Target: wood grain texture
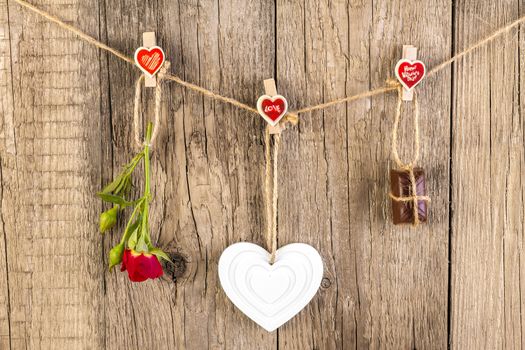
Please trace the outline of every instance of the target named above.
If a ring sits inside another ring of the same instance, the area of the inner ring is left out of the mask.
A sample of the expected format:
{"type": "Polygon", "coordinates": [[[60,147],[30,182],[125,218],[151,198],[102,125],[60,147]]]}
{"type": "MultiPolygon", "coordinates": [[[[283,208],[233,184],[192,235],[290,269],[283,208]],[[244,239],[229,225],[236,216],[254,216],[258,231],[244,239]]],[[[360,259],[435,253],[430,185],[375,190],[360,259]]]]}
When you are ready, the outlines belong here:
{"type": "MultiPolygon", "coordinates": [[[[524,327],[522,319],[523,293],[522,275],[524,267],[521,257],[523,250],[524,206],[524,145],[522,109],[520,87],[520,73],[523,58],[520,54],[522,34],[512,30],[497,43],[481,49],[457,65],[455,74],[457,78],[454,90],[455,94],[452,161],[453,177],[452,275],[451,294],[452,303],[451,343],[454,348],[491,348],[520,349],[524,347],[523,339],[524,327]]],[[[519,10],[519,3],[515,1],[496,1],[479,6],[473,1],[459,1],[456,8],[456,49],[460,50],[516,17],[519,10]]]]}
{"type": "MultiPolygon", "coordinates": [[[[392,165],[390,144],[396,97],[393,93],[302,115],[299,125],[283,132],[279,169],[279,246],[292,242],[306,242],[319,249],[326,267],[320,291],[303,312],[272,334],[265,332],[239,312],[226,297],[218,282],[217,262],[226,246],[243,240],[266,245],[263,188],[264,154],[264,120],[169,83],[164,86],[161,130],[152,154],[151,236],[164,250],[184,256],[188,266],[183,276],[175,278],[167,272],[161,280],[132,285],[124,273],[107,270],[107,253],[118,241],[125,222],[103,237],[97,233],[98,214],[106,208],[94,195],[137,151],[132,137],[133,83],[141,73],[134,67],[92,47],[7,0],[0,1],[0,349],[447,349],[502,349],[523,347],[521,260],[524,224],[525,137],[521,106],[522,35],[514,31],[431,78],[418,87],[421,110],[421,157],[419,163],[427,172],[427,190],[431,198],[429,223],[416,228],[391,225],[388,173],[392,165]]],[[[515,0],[482,1],[466,0],[380,1],[137,0],[32,0],[36,4],[129,55],[142,43],[142,32],[154,30],[172,65],[171,71],[186,80],[252,105],[264,91],[263,80],[273,77],[292,110],[385,85],[405,43],[419,47],[419,58],[431,67],[519,16],[520,4],[515,0]]],[[[400,138],[403,159],[411,155],[411,105],[405,104],[400,138]]],[[[153,117],[153,90],[146,88],[142,95],[144,123],[153,117]]],[[[143,184],[141,171],[135,178],[138,192],[143,184]]]]}
{"type": "MultiPolygon", "coordinates": [[[[3,80],[8,86],[4,100],[13,103],[3,108],[2,183],[2,219],[5,248],[1,260],[6,262],[8,279],[9,343],[2,339],[2,343],[13,349],[84,348],[98,348],[104,345],[103,310],[103,265],[99,259],[100,241],[97,233],[97,219],[100,204],[92,195],[99,185],[100,174],[99,155],[100,151],[99,118],[100,100],[98,51],[45,21],[22,12],[20,8],[4,2],[2,12],[8,14],[9,30],[2,46],[2,52],[9,53],[9,58],[3,60],[3,71],[12,76],[3,80]]],[[[96,1],[36,2],[92,34],[97,36],[98,18],[96,1]]]]}
{"type": "MultiPolygon", "coordinates": [[[[124,344],[135,347],[209,348],[271,348],[276,341],[276,337],[261,330],[233,307],[218,285],[217,272],[218,256],[227,245],[242,240],[263,243],[262,192],[262,168],[251,164],[263,164],[262,120],[227,106],[214,103],[196,94],[172,85],[166,87],[166,106],[163,122],[166,127],[159,135],[153,159],[154,175],[153,232],[162,246],[173,248],[188,259],[187,274],[175,284],[168,279],[159,284],[129,285],[122,274],[108,274],[108,290],[112,296],[111,304],[117,304],[122,312],[108,318],[109,344],[118,348],[124,344]],[[137,308],[136,301],[144,299],[151,300],[151,306],[137,308]],[[148,323],[159,329],[159,337],[152,339],[148,323]],[[117,293],[122,286],[128,290],[126,294],[117,293]]],[[[157,30],[159,43],[166,51],[175,73],[188,80],[251,104],[262,91],[262,80],[272,75],[273,59],[264,61],[267,48],[273,46],[273,6],[246,1],[201,4],[197,1],[174,3],[168,0],[157,7],[138,1],[106,7],[108,42],[129,53],[137,45],[136,38],[129,36],[122,38],[122,28],[129,28],[133,32],[157,30]],[[244,26],[257,27],[257,32],[243,30],[244,26]],[[144,15],[139,23],[134,16],[137,12],[144,15]],[[259,35],[268,39],[257,41],[259,35]],[[244,18],[243,24],[235,19],[244,18]]],[[[136,70],[111,58],[109,66],[111,106],[121,106],[111,111],[115,147],[112,151],[115,171],[131,154],[130,140],[132,81],[138,77],[136,70]]],[[[145,115],[151,116],[152,105],[144,107],[145,115]]],[[[151,91],[145,91],[144,100],[151,101],[151,91]]]]}
{"type": "MultiPolygon", "coordinates": [[[[305,240],[321,250],[326,266],[324,286],[309,310],[281,329],[280,342],[286,348],[418,348],[445,347],[447,331],[447,288],[448,198],[448,158],[450,78],[446,72],[437,79],[429,82],[421,90],[423,145],[421,163],[431,175],[428,190],[435,202],[431,226],[423,225],[417,229],[396,227],[390,224],[390,205],[387,199],[390,152],[390,136],[396,99],[392,95],[325,110],[302,116],[298,133],[284,135],[290,140],[287,178],[302,178],[300,186],[309,190],[300,192],[304,197],[297,198],[297,188],[290,187],[284,197],[285,213],[294,212],[295,216],[281,216],[279,221],[293,232],[281,231],[281,240],[305,240]],[[328,331],[333,337],[323,337],[328,331]],[[431,99],[426,91],[433,91],[431,99]]],[[[291,33],[278,42],[278,77],[287,82],[287,90],[293,92],[291,100],[302,105],[318,103],[383,85],[392,74],[392,68],[400,57],[402,44],[416,43],[424,54],[421,58],[431,65],[447,57],[450,46],[450,22],[451,9],[445,1],[424,1],[419,11],[404,2],[381,1],[370,4],[366,2],[343,3],[307,1],[304,6],[291,6],[289,2],[278,3],[278,32],[291,33]]],[[[403,133],[405,156],[410,156],[411,114],[406,111],[404,125],[408,132],[403,133]]]]}
{"type": "MultiPolygon", "coordinates": [[[[11,59],[10,40],[10,31],[8,9],[6,1],[0,1],[0,8],[0,112],[2,116],[0,123],[0,130],[1,136],[0,149],[2,153],[1,164],[6,162],[8,152],[12,154],[14,151],[13,104],[11,59]]],[[[9,274],[7,252],[6,211],[2,209],[0,213],[1,224],[0,227],[0,333],[0,349],[8,349],[11,343],[11,339],[10,318],[11,318],[9,294],[9,274]]],[[[0,188],[1,208],[5,208],[6,203],[3,171],[3,167],[0,166],[0,178],[1,184],[0,188]]]]}

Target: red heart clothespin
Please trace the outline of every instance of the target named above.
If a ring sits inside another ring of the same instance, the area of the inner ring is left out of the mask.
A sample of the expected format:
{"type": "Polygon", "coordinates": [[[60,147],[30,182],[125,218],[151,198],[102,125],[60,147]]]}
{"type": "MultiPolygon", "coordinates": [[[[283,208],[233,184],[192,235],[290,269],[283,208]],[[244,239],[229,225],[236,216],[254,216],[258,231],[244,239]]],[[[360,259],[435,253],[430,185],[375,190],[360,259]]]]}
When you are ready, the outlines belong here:
{"type": "Polygon", "coordinates": [[[146,76],[145,81],[145,87],[156,87],[156,80],[155,75],[161,68],[165,61],[165,54],[161,47],[156,46],[156,41],[155,32],[145,32],[143,35],[143,46],[138,48],[135,52],[134,58],[136,64],[146,76]]]}
{"type": "Polygon", "coordinates": [[[260,96],[257,102],[257,109],[260,114],[270,126],[269,128],[271,134],[279,133],[285,128],[284,124],[278,124],[287,112],[288,106],[287,100],[282,96],[277,94],[275,79],[267,79],[264,81],[265,91],[265,95],[260,96]]]}
{"type": "Polygon", "coordinates": [[[283,96],[279,95],[272,96],[266,95],[262,95],[258,100],[257,104],[257,108],[260,114],[269,124],[273,126],[277,125],[287,112],[288,105],[286,100],[283,96]]]}
{"type": "Polygon", "coordinates": [[[411,101],[413,97],[412,89],[420,83],[424,77],[426,72],[426,67],[422,61],[417,60],[417,48],[410,45],[403,45],[403,58],[397,62],[395,69],[395,75],[404,88],[402,97],[404,101],[411,101]]]}
{"type": "Polygon", "coordinates": [[[147,75],[152,78],[160,69],[165,60],[164,52],[159,46],[154,46],[149,48],[141,47],[138,48],[135,53],[135,62],[140,69],[147,75]]]}

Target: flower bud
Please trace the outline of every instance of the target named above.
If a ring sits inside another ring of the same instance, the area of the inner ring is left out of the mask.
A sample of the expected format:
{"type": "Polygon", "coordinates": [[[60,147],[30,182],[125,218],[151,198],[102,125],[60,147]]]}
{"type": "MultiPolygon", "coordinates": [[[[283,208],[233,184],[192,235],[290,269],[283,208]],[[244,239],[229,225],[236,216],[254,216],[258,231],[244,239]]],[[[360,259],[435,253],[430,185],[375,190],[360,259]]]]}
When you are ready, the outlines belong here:
{"type": "Polygon", "coordinates": [[[112,267],[121,263],[124,250],[124,245],[125,244],[121,243],[111,249],[109,253],[109,269],[113,268],[112,267]]]}
{"type": "Polygon", "coordinates": [[[111,229],[116,223],[117,222],[118,206],[114,206],[114,207],[104,212],[100,215],[100,220],[99,225],[101,233],[103,233],[106,231],[111,229]]]}

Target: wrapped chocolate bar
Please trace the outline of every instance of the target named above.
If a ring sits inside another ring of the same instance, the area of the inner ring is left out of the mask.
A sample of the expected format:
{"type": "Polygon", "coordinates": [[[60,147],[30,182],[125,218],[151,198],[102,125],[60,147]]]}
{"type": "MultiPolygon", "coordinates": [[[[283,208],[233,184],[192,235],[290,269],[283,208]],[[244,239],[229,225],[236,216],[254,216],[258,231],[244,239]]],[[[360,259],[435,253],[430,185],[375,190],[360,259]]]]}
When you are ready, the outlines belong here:
{"type": "Polygon", "coordinates": [[[430,199],[426,196],[425,179],[425,175],[422,168],[415,168],[412,170],[415,183],[414,187],[411,180],[411,170],[393,169],[390,172],[391,191],[393,220],[393,224],[411,224],[416,225],[427,220],[427,202],[430,199]]]}

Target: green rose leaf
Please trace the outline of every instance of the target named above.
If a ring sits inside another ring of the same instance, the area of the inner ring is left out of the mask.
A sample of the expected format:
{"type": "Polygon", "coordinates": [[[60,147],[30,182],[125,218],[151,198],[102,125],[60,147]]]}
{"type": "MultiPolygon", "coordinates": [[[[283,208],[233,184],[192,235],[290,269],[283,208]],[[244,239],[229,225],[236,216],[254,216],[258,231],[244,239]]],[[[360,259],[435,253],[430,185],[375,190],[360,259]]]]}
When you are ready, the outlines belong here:
{"type": "Polygon", "coordinates": [[[119,196],[107,193],[100,192],[97,194],[103,201],[107,202],[120,205],[120,206],[125,207],[133,205],[133,202],[130,202],[119,196]]]}
{"type": "Polygon", "coordinates": [[[165,252],[158,248],[154,247],[150,247],[149,249],[149,253],[154,255],[171,263],[172,262],[168,255],[165,252]]]}
{"type": "Polygon", "coordinates": [[[132,250],[137,250],[135,249],[137,245],[139,229],[136,225],[135,228],[130,235],[127,244],[128,244],[128,248],[132,250]]]}
{"type": "Polygon", "coordinates": [[[149,253],[149,249],[147,245],[144,241],[143,237],[141,236],[138,241],[135,247],[135,250],[140,253],[149,253]]]}

